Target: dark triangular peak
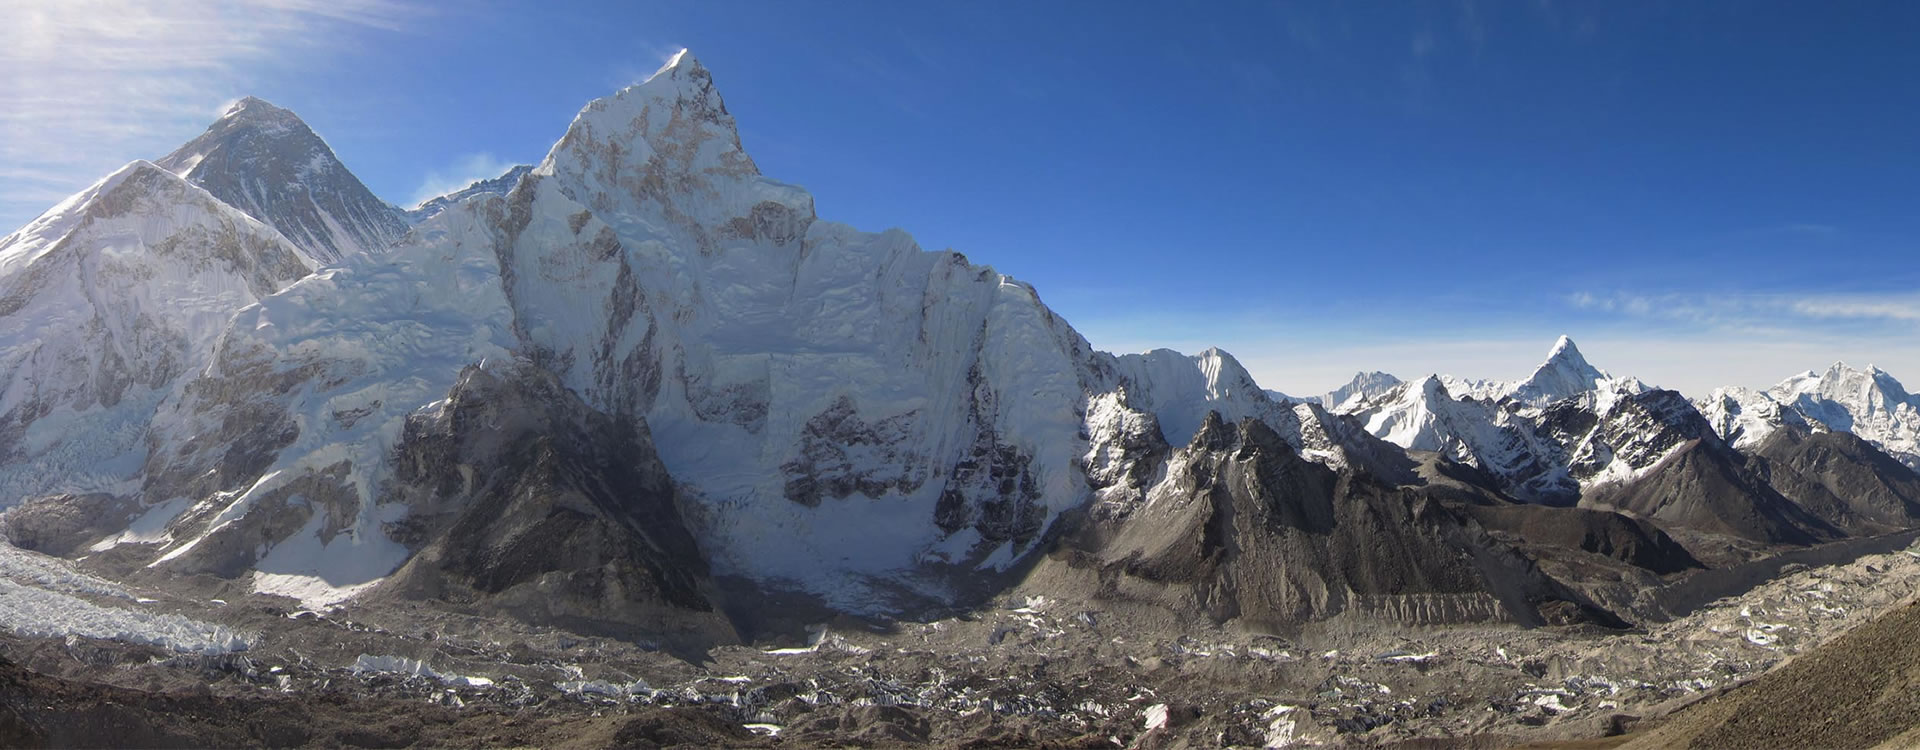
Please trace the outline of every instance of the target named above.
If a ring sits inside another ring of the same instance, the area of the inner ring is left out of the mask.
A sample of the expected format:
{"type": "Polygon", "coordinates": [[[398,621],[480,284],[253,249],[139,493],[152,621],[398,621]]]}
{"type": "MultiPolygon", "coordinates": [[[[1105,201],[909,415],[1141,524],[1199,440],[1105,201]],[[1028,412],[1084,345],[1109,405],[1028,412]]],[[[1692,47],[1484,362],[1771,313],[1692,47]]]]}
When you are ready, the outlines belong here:
{"type": "Polygon", "coordinates": [[[1225,423],[1218,411],[1209,410],[1203,418],[1200,426],[1195,432],[1188,446],[1189,450],[1223,450],[1233,445],[1237,437],[1236,431],[1225,423]]]}
{"type": "Polygon", "coordinates": [[[377,198],[338,159],[329,146],[294,113],[252,96],[237,101],[201,135],[156,162],[160,166],[208,190],[216,197],[276,229],[315,258],[330,264],[357,253],[383,251],[401,238],[408,228],[399,209],[377,198]]]}
{"type": "Polygon", "coordinates": [[[391,492],[415,508],[401,539],[420,551],[377,590],[375,597],[454,600],[484,612],[506,614],[532,623],[562,623],[576,631],[636,640],[647,638],[692,655],[739,638],[716,607],[706,559],[680,512],[673,481],[657,457],[645,426],[592,410],[549,373],[525,361],[491,360],[465,368],[440,409],[410,417],[397,447],[391,492]]]}

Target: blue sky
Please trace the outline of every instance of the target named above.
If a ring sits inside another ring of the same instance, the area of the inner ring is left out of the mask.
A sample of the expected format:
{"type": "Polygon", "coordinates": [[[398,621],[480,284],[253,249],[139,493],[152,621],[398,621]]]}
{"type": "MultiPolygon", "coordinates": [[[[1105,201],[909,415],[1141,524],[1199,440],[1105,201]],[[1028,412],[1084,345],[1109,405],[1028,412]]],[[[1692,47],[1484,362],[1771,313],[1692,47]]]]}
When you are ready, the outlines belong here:
{"type": "Polygon", "coordinates": [[[1271,387],[1296,393],[1325,391],[1359,368],[1518,378],[1565,332],[1601,367],[1692,392],[1723,384],[1764,385],[1840,358],[1920,380],[1920,32],[1920,5],[1905,3],[1314,2],[1173,6],[1124,3],[477,3],[416,5],[388,0],[279,0],[174,4],[86,0],[0,9],[0,225],[10,229],[127,160],[156,157],[196,135],[230,99],[252,93],[299,112],[376,192],[399,204],[541,157],[583,103],[643,77],[683,46],[713,70],[749,151],[768,175],[812,189],[822,216],[870,229],[902,226],[932,249],[951,247],[1026,281],[1102,349],[1225,347],[1271,387]]]}

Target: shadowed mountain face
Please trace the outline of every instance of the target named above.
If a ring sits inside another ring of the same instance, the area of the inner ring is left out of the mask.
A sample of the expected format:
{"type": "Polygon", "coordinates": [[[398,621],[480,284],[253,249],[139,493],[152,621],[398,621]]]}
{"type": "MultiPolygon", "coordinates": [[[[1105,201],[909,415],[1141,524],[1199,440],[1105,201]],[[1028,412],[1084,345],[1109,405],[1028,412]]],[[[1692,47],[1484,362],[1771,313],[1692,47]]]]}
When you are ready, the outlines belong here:
{"type": "Polygon", "coordinates": [[[1597,487],[1582,497],[1581,506],[1617,510],[1671,525],[1763,544],[1806,545],[1837,538],[1843,534],[1831,523],[1786,498],[1761,477],[1745,467],[1745,457],[1717,442],[1693,441],[1682,444],[1645,475],[1633,481],[1597,487]]]}
{"type": "Polygon", "coordinates": [[[1589,436],[1574,460],[1575,472],[1604,477],[1600,471],[1584,470],[1583,461],[1603,462],[1624,478],[1595,482],[1582,496],[1580,506],[1618,510],[1666,524],[1762,544],[1807,545],[1845,535],[1833,522],[1785,497],[1761,475],[1747,468],[1747,458],[1720,439],[1703,417],[1679,394],[1672,391],[1652,390],[1619,400],[1589,436]]]}
{"type": "Polygon", "coordinates": [[[204,188],[224,202],[269,225],[324,264],[335,264],[352,255],[385,249],[403,237],[408,228],[400,210],[373,195],[337,158],[324,141],[293,113],[250,96],[236,103],[202,135],[159,160],[158,165],[204,188]]]}
{"type": "Polygon", "coordinates": [[[1776,430],[1751,450],[1749,466],[1777,490],[1808,511],[1855,535],[1873,534],[1914,527],[1920,520],[1920,476],[1867,440],[1846,432],[1813,432],[1804,426],[1788,425],[1776,430]]]}
{"type": "Polygon", "coordinates": [[[1527,543],[1567,550],[1578,550],[1608,557],[1659,574],[1668,574],[1703,567],[1686,549],[1655,524],[1618,513],[1579,508],[1560,508],[1522,505],[1473,506],[1467,511],[1487,529],[1510,532],[1527,543]]]}
{"type": "MultiPolygon", "coordinates": [[[[1535,624],[1551,619],[1594,616],[1582,602],[1534,570],[1528,559],[1490,536],[1470,517],[1429,495],[1423,488],[1391,485],[1362,470],[1337,470],[1306,460],[1264,423],[1250,419],[1230,427],[1211,414],[1190,443],[1170,459],[1165,477],[1130,516],[1094,522],[1053,564],[1098,576],[1103,597],[1193,608],[1216,621],[1258,630],[1287,631],[1312,621],[1347,616],[1413,624],[1501,620],[1535,624]]],[[[1042,574],[1059,580],[1072,576],[1057,569],[1042,574]]]]}
{"type": "Polygon", "coordinates": [[[381,595],[438,600],[479,611],[509,614],[526,621],[700,651],[739,640],[714,605],[705,559],[682,517],[672,481],[655,455],[645,426],[592,411],[548,373],[525,363],[493,361],[465,370],[441,407],[410,417],[397,452],[391,499],[412,504],[413,512],[396,538],[421,550],[382,586],[381,595]]]}

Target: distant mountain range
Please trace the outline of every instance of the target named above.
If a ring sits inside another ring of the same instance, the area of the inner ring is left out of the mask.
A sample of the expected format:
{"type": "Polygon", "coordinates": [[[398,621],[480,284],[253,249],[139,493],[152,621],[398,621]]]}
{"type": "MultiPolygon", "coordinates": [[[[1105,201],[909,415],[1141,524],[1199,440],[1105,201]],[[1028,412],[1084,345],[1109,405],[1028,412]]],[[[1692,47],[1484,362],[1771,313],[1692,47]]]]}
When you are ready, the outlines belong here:
{"type": "Polygon", "coordinates": [[[1761,392],[1724,388],[1697,400],[1594,368],[1564,336],[1526,379],[1502,382],[1365,373],[1322,397],[1294,399],[1263,389],[1226,351],[1099,353],[1027,285],[952,252],[924,252],[902,231],[871,233],[819,219],[805,190],[761,176],[706,68],[683,52],[645,82],[587,104],[543,160],[405,212],[374,197],[294,114],[249,97],[173,155],[123,168],[0,241],[0,500],[15,544],[110,559],[141,576],[208,574],[320,606],[353,597],[442,600],[530,620],[564,617],[702,642],[739,638],[763,594],[776,591],[841,613],[896,614],[955,607],[1019,587],[1059,587],[1280,627],[1350,613],[1423,623],[1481,620],[1616,623],[1663,615],[1618,588],[1779,549],[1915,526],[1920,503],[1920,401],[1885,372],[1834,365],[1761,392]]]}

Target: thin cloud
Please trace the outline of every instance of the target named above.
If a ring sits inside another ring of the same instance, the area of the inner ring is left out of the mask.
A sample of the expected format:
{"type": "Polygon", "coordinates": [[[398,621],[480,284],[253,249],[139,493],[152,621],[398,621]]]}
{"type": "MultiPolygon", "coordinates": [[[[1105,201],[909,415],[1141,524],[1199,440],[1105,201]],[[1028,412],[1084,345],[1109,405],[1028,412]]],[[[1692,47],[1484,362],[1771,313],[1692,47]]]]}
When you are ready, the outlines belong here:
{"type": "Polygon", "coordinates": [[[461,156],[445,168],[430,170],[410,199],[410,204],[415,206],[437,197],[463,189],[478,181],[498,177],[516,165],[512,162],[500,159],[489,153],[475,153],[461,156]]]}
{"type": "Polygon", "coordinates": [[[1881,319],[1879,320],[1920,322],[1920,297],[1908,296],[1904,297],[1817,297],[1800,300],[1793,303],[1793,310],[1799,314],[1820,318],[1881,319]]]}
{"type": "Polygon", "coordinates": [[[1581,291],[1566,296],[1566,302],[1573,308],[1645,318],[1658,318],[1714,327],[1760,330],[1779,330],[1839,321],[1901,325],[1920,323],[1920,295],[1857,294],[1671,294],[1603,293],[1581,291]]]}
{"type": "Polygon", "coordinates": [[[0,226],[18,226],[49,206],[44,195],[68,195],[133,158],[156,158],[204,128],[219,105],[256,84],[255,71],[271,64],[299,64],[302,58],[336,49],[355,30],[396,30],[416,21],[424,11],[400,0],[263,0],[242,5],[134,0],[65,0],[53,3],[0,2],[0,96],[0,177],[9,183],[0,200],[0,226]]]}

